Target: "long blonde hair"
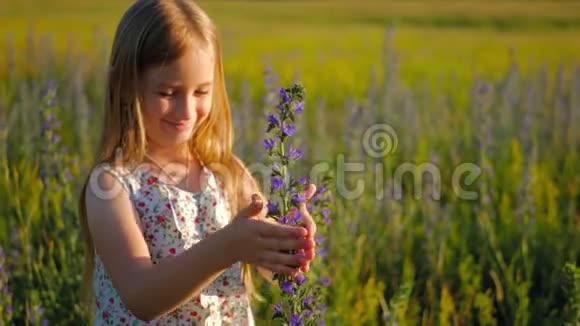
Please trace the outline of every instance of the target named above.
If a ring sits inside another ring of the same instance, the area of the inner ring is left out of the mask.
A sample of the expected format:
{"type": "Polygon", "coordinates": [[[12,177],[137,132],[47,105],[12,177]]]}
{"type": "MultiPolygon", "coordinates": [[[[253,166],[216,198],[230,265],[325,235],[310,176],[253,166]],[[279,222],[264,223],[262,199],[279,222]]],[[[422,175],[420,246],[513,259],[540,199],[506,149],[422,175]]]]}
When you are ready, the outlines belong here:
{"type": "MultiPolygon", "coordinates": [[[[189,143],[189,148],[225,183],[229,206],[233,216],[248,203],[244,200],[246,196],[242,186],[244,175],[248,176],[247,171],[232,151],[233,135],[230,108],[225,85],[220,44],[215,26],[205,12],[191,0],[137,0],[124,14],[117,28],[111,51],[105,101],[104,124],[94,166],[103,163],[113,163],[120,158],[124,162],[142,162],[147,148],[145,132],[139,101],[139,81],[146,69],[178,59],[188,47],[196,44],[211,45],[215,56],[214,83],[212,106],[208,116],[200,125],[189,143]]],[[[85,198],[85,192],[90,178],[89,174],[81,191],[79,206],[80,221],[85,247],[85,263],[83,275],[83,297],[89,304],[93,302],[92,283],[95,253],[87,222],[85,198]]],[[[260,298],[253,285],[250,265],[243,264],[244,282],[251,297],[260,298]]],[[[250,176],[252,191],[258,191],[256,181],[250,176]]]]}

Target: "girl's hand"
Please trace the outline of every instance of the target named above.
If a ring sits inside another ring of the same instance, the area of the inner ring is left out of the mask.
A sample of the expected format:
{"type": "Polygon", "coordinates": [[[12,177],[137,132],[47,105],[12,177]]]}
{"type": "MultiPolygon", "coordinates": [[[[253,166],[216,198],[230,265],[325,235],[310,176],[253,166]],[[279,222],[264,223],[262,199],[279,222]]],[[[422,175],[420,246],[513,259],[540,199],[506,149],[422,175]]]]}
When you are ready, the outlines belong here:
{"type": "Polygon", "coordinates": [[[239,213],[232,223],[227,226],[232,244],[232,250],[235,260],[263,267],[275,273],[296,276],[299,270],[288,266],[301,266],[307,263],[309,259],[293,254],[288,254],[281,252],[285,250],[308,251],[315,246],[312,238],[307,238],[308,232],[302,227],[272,223],[265,220],[266,209],[263,201],[259,196],[253,195],[251,204],[239,213]]]}

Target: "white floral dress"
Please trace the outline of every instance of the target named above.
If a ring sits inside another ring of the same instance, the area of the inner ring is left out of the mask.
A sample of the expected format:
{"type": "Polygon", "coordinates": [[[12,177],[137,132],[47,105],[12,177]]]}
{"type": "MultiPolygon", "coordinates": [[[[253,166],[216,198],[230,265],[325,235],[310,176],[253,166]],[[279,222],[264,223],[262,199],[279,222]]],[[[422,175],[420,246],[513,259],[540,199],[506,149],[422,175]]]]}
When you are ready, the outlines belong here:
{"type": "MultiPolygon", "coordinates": [[[[202,165],[202,191],[193,193],[163,182],[147,171],[129,170],[105,165],[106,170],[115,175],[129,195],[139,215],[143,235],[146,241],[153,262],[157,263],[168,257],[178,255],[230,222],[230,209],[225,199],[224,184],[206,167],[202,165]]],[[[198,295],[175,310],[148,323],[138,319],[124,306],[97,254],[95,264],[93,288],[95,292],[96,306],[94,321],[96,325],[255,325],[248,296],[241,277],[241,263],[237,262],[219,276],[198,295]]]]}

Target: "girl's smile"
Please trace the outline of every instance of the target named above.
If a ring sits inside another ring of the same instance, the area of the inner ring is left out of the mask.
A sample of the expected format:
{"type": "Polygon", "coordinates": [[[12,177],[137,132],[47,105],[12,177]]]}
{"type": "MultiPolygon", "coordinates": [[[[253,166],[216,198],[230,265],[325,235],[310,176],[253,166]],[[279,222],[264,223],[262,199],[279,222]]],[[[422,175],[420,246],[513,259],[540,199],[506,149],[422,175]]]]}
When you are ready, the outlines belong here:
{"type": "Polygon", "coordinates": [[[176,122],[170,121],[166,119],[162,119],[162,120],[169,128],[174,129],[181,132],[190,131],[194,127],[195,123],[194,121],[182,121],[176,122]]]}

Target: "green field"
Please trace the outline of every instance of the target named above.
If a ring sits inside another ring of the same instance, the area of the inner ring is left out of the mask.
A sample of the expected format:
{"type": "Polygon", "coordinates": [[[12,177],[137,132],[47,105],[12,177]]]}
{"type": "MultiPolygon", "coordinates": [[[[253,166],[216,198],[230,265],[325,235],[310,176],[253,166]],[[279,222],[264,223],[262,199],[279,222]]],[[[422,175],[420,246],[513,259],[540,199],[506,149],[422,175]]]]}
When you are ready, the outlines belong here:
{"type": "MultiPolygon", "coordinates": [[[[384,44],[385,28],[393,26],[392,44],[400,64],[400,76],[407,82],[418,82],[426,79],[432,82],[454,78],[464,83],[477,74],[497,78],[506,72],[512,61],[517,61],[524,72],[545,65],[551,69],[562,63],[568,67],[577,60],[580,47],[578,32],[580,25],[580,2],[570,1],[493,2],[467,1],[416,1],[408,2],[386,1],[368,1],[356,2],[342,1],[276,1],[275,5],[260,1],[200,1],[220,27],[225,45],[226,73],[236,80],[261,81],[263,64],[271,64],[285,80],[290,80],[297,71],[304,82],[317,94],[324,94],[329,88],[362,96],[372,68],[382,69],[380,61],[384,44]]],[[[60,61],[68,55],[81,56],[91,63],[105,60],[116,22],[130,1],[100,1],[96,3],[68,1],[24,1],[11,1],[0,12],[0,39],[5,39],[16,50],[14,62],[17,67],[28,67],[34,71],[47,58],[43,51],[29,50],[31,57],[19,51],[44,47],[43,43],[50,43],[57,50],[55,61],[60,61]]]]}
{"type": "MultiPolygon", "coordinates": [[[[226,73],[236,127],[236,151],[247,163],[260,161],[263,97],[272,91],[264,80],[267,68],[278,76],[275,86],[286,86],[298,80],[306,87],[306,111],[299,127],[299,138],[307,154],[298,167],[303,172],[322,160],[338,171],[338,155],[365,164],[365,172],[346,176],[347,189],[353,189],[357,178],[366,184],[363,195],[351,200],[335,186],[331,226],[321,225],[327,256],[314,266],[311,276],[329,276],[327,324],[332,325],[449,325],[573,325],[580,323],[580,141],[580,1],[322,1],[207,1],[198,1],[214,19],[222,32],[226,73]],[[430,198],[433,182],[425,179],[418,189],[410,177],[402,179],[403,197],[397,198],[392,192],[398,167],[431,163],[441,172],[441,198],[430,198]],[[365,132],[375,123],[391,125],[399,142],[396,152],[378,160],[362,152],[365,132]],[[453,173],[463,163],[475,164],[483,173],[469,189],[478,193],[477,200],[462,200],[453,189],[453,173]],[[376,179],[384,180],[385,196],[377,200],[376,179]]],[[[104,74],[109,47],[118,18],[132,1],[6,0],[0,6],[0,245],[6,257],[0,256],[0,299],[0,325],[40,324],[43,318],[55,325],[77,325],[87,323],[87,308],[78,304],[82,259],[76,208],[79,187],[91,162],[100,126],[104,74]],[[39,95],[48,79],[58,81],[57,107],[47,108],[39,95]],[[41,131],[51,113],[55,116],[48,133],[41,131]]],[[[266,303],[254,307],[260,324],[267,324],[273,309],[266,303]]],[[[263,286],[263,293],[273,301],[279,294],[263,286]]]]}

